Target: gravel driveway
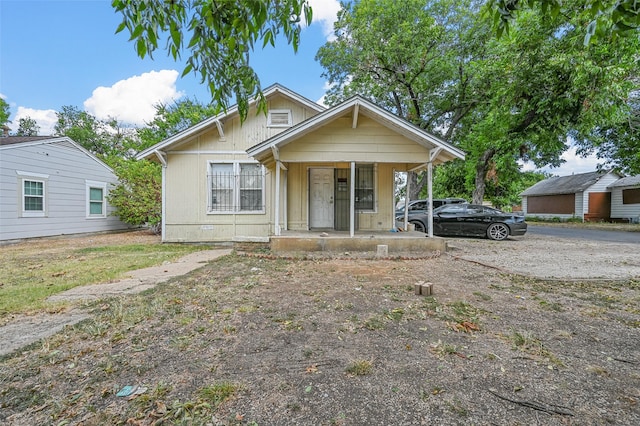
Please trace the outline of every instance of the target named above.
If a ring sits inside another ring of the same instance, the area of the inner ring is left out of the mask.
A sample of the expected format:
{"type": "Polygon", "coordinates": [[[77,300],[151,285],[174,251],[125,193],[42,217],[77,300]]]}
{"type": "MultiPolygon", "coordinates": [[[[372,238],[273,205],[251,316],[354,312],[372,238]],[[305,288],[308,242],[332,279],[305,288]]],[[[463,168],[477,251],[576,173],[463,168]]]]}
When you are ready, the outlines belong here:
{"type": "Polygon", "coordinates": [[[484,239],[450,239],[448,245],[449,249],[448,254],[452,256],[494,267],[510,272],[542,278],[557,279],[622,279],[640,277],[640,245],[630,243],[612,243],[575,239],[544,236],[528,234],[522,237],[513,237],[501,242],[497,242],[484,239]]]}

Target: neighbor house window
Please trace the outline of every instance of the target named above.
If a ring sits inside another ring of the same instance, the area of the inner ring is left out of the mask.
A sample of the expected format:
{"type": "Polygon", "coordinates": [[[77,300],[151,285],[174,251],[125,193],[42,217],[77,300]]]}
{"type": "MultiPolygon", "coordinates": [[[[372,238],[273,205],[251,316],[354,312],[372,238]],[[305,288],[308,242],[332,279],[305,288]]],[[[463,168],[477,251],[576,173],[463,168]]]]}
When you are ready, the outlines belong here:
{"type": "Polygon", "coordinates": [[[260,164],[254,163],[210,163],[208,180],[209,184],[209,192],[208,213],[234,213],[239,212],[264,213],[264,169],[260,164]]]}
{"type": "Polygon", "coordinates": [[[374,164],[362,164],[360,165],[356,165],[356,186],[355,191],[356,193],[355,208],[361,211],[375,211],[375,188],[374,183],[375,181],[374,164]]]}
{"type": "Polygon", "coordinates": [[[23,209],[25,213],[30,212],[44,213],[44,209],[45,205],[44,200],[44,195],[45,181],[25,180],[23,182],[23,209]]]}
{"type": "Polygon", "coordinates": [[[49,176],[47,175],[29,172],[16,171],[17,176],[19,200],[18,201],[18,217],[45,217],[47,214],[47,190],[49,176]]]}
{"type": "Polygon", "coordinates": [[[87,217],[92,218],[102,218],[106,217],[106,203],[105,199],[106,193],[106,183],[87,181],[86,184],[87,213],[87,217]]]}
{"type": "Polygon", "coordinates": [[[628,189],[622,190],[623,205],[624,204],[640,204],[640,188],[636,188],[638,189],[628,189]]]}
{"type": "Polygon", "coordinates": [[[290,127],[292,124],[292,116],[290,110],[270,110],[268,114],[267,123],[267,127],[290,127]]]}

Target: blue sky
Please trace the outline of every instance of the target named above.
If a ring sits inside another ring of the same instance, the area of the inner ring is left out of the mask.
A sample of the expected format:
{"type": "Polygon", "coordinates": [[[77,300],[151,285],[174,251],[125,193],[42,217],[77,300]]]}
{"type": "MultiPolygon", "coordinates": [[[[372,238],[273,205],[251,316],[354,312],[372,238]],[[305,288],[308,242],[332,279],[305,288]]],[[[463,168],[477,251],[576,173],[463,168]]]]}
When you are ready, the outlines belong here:
{"type": "MultiPolygon", "coordinates": [[[[120,15],[114,12],[109,0],[0,0],[0,95],[11,107],[10,127],[16,131],[19,118],[30,117],[38,122],[41,134],[51,134],[55,123],[55,112],[68,105],[80,108],[99,118],[116,117],[122,122],[141,125],[153,118],[155,104],[187,97],[207,103],[211,96],[195,75],[180,77],[184,64],[175,62],[162,50],[155,51],[153,59],[139,59],[125,31],[115,35],[115,30],[121,21],[120,15]]],[[[322,69],[314,58],[319,48],[327,42],[339,5],[339,0],[310,0],[314,11],[314,23],[303,31],[300,47],[297,54],[283,41],[274,48],[259,49],[251,54],[251,64],[259,75],[263,88],[277,82],[314,101],[321,100],[327,84],[321,76],[322,69]]],[[[553,174],[563,175],[594,170],[596,161],[592,159],[578,159],[570,153],[565,158],[570,162],[559,169],[550,170],[553,174]]]]}

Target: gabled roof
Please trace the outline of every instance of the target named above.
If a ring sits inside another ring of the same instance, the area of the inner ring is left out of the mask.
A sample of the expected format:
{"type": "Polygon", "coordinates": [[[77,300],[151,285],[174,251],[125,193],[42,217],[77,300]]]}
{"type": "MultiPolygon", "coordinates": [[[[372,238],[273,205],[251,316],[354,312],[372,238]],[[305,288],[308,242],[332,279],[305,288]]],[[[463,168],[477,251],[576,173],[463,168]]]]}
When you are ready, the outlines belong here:
{"type": "Polygon", "coordinates": [[[530,187],[520,194],[522,196],[530,196],[553,195],[570,194],[584,191],[597,182],[603,177],[609,173],[608,171],[597,171],[591,172],[551,178],[541,181],[530,187]]]}
{"type": "Polygon", "coordinates": [[[16,149],[29,146],[42,145],[53,145],[64,146],[76,149],[89,157],[101,166],[113,173],[113,169],[93,154],[67,136],[10,136],[0,138],[0,151],[16,149]]]}
{"type": "Polygon", "coordinates": [[[376,105],[359,94],[314,116],[262,142],[248,149],[246,153],[260,161],[271,154],[273,148],[279,148],[351,112],[356,115],[361,114],[368,116],[389,128],[430,150],[440,148],[441,155],[445,156],[447,161],[454,158],[465,159],[465,153],[452,145],[376,105]]]}
{"type": "MultiPolygon", "coordinates": [[[[140,152],[135,158],[142,159],[155,155],[155,151],[162,151],[177,144],[182,143],[190,138],[211,127],[220,125],[222,121],[238,114],[238,106],[234,105],[224,112],[204,120],[199,123],[140,152]]],[[[268,98],[276,94],[282,94],[299,103],[306,107],[318,112],[324,111],[325,107],[302,96],[281,85],[276,83],[263,90],[263,95],[268,98]]],[[[257,98],[250,102],[251,107],[257,103],[257,98]]]]}
{"type": "Polygon", "coordinates": [[[6,136],[4,137],[0,137],[0,146],[19,144],[27,142],[30,142],[51,139],[56,137],[50,136],[6,136]]]}
{"type": "Polygon", "coordinates": [[[634,176],[630,176],[622,178],[609,185],[608,188],[620,187],[639,186],[640,186],[640,175],[636,175],[634,176]]]}

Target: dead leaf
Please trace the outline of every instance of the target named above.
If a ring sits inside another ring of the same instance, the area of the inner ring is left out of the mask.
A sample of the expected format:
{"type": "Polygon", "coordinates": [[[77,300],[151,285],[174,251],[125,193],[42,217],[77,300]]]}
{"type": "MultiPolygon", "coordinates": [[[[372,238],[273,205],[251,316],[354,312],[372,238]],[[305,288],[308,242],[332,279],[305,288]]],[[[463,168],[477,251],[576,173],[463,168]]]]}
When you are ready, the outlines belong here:
{"type": "Polygon", "coordinates": [[[238,421],[242,421],[244,419],[244,415],[240,414],[241,413],[236,413],[235,419],[238,421]]]}

